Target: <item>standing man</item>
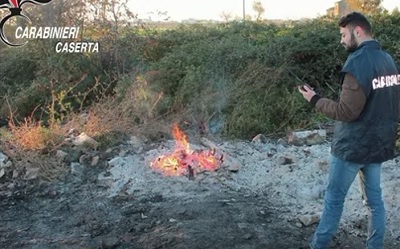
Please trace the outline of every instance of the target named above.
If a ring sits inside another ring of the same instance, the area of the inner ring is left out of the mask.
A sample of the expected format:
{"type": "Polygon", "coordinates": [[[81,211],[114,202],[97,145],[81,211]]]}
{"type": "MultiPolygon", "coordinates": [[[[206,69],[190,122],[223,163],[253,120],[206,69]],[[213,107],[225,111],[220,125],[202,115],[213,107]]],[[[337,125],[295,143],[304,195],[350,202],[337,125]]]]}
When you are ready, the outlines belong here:
{"type": "Polygon", "coordinates": [[[366,249],[377,249],[382,248],[385,229],[385,211],[380,186],[381,164],[394,157],[397,127],[399,119],[400,89],[400,75],[392,57],[382,50],[379,42],[372,38],[371,25],[365,16],[357,12],[353,12],[343,17],[339,20],[341,43],[346,50],[350,53],[340,73],[341,85],[340,101],[334,101],[320,96],[307,86],[299,87],[299,91],[304,97],[319,112],[337,121],[336,122],[331,148],[331,155],[327,190],[324,199],[324,206],[321,218],[312,239],[310,246],[314,249],[326,249],[337,229],[342,214],[344,201],[348,191],[358,172],[360,172],[363,183],[369,209],[368,237],[366,243],[366,249]]]}

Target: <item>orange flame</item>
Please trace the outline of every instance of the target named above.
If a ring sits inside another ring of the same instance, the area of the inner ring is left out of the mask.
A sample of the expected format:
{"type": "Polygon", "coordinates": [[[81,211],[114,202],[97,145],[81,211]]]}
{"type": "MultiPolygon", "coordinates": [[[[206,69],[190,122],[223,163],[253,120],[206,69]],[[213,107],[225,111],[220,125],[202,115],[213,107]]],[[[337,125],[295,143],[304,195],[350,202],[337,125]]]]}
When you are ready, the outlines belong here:
{"type": "Polygon", "coordinates": [[[160,156],[154,160],[150,164],[151,168],[167,176],[177,176],[194,174],[199,172],[203,170],[212,171],[216,170],[221,162],[215,155],[214,151],[206,150],[195,151],[191,150],[188,142],[187,141],[187,136],[179,128],[177,124],[174,124],[172,130],[172,134],[175,142],[174,151],[169,154],[160,156]]]}

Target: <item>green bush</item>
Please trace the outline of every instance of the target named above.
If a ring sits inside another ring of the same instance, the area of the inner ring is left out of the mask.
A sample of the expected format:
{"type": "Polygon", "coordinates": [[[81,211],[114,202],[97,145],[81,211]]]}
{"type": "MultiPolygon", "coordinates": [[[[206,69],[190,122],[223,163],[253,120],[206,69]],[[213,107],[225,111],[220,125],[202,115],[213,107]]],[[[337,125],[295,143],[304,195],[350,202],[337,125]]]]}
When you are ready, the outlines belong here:
{"type": "Polygon", "coordinates": [[[307,104],[298,93],[295,84],[291,85],[293,81],[283,69],[268,68],[261,64],[255,64],[250,65],[238,80],[234,84],[230,91],[229,98],[224,112],[226,116],[224,131],[226,135],[237,137],[237,136],[251,138],[259,133],[285,131],[288,127],[299,128],[307,124],[308,120],[304,118],[310,110],[307,108],[307,104]],[[282,85],[283,81],[287,85],[282,85]]]}
{"type": "MultiPolygon", "coordinates": [[[[339,30],[336,19],[322,17],[313,20],[293,21],[277,24],[270,22],[233,22],[213,24],[178,25],[171,29],[149,28],[131,28],[120,29],[120,33],[106,32],[102,35],[97,34],[96,28],[87,33],[98,38],[101,45],[99,54],[56,54],[53,50],[54,43],[44,41],[30,42],[24,48],[0,48],[0,97],[4,100],[6,96],[19,118],[31,115],[33,110],[41,110],[38,119],[61,119],[69,113],[82,110],[105,96],[114,95],[122,97],[131,84],[142,82],[146,86],[133,89],[145,89],[150,93],[158,104],[152,109],[152,115],[173,115],[184,113],[189,117],[203,121],[217,132],[233,137],[250,137],[256,134],[305,128],[327,120],[312,110],[295,88],[300,84],[293,73],[304,82],[315,85],[321,95],[331,98],[337,98],[340,85],[338,74],[347,56],[340,42],[339,30]]],[[[381,42],[384,49],[393,54],[396,61],[400,62],[400,12],[382,13],[371,16],[375,38],[381,42]]],[[[3,100],[0,115],[5,115],[8,109],[3,100]]],[[[138,123],[143,123],[143,118],[138,118],[138,123]]],[[[139,93],[135,96],[148,96],[139,93]]]]}

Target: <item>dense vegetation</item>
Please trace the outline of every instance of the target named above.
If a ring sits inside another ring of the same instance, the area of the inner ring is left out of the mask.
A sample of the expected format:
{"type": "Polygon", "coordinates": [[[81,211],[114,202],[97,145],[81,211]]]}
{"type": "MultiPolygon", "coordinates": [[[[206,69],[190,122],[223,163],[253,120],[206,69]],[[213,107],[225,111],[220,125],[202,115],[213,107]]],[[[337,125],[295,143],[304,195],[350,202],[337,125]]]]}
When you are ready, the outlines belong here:
{"type": "MultiPolygon", "coordinates": [[[[323,18],[278,24],[262,22],[233,22],[217,24],[202,24],[182,25],[169,29],[162,29],[154,27],[127,27],[117,31],[110,29],[97,30],[93,27],[85,27],[85,39],[99,41],[101,45],[99,54],[57,54],[54,50],[54,41],[48,40],[31,41],[25,46],[17,48],[0,47],[0,116],[10,117],[11,112],[14,120],[22,120],[27,117],[50,124],[66,122],[74,114],[85,111],[100,103],[115,115],[121,115],[134,126],[149,124],[170,118],[204,123],[210,131],[232,137],[249,138],[259,133],[269,133],[310,127],[328,120],[312,110],[295,88],[299,84],[294,75],[298,76],[302,81],[313,84],[322,95],[334,98],[338,96],[339,84],[337,75],[347,55],[341,45],[336,19],[323,18]]],[[[371,15],[375,36],[386,50],[400,63],[400,12],[371,15]]]]}

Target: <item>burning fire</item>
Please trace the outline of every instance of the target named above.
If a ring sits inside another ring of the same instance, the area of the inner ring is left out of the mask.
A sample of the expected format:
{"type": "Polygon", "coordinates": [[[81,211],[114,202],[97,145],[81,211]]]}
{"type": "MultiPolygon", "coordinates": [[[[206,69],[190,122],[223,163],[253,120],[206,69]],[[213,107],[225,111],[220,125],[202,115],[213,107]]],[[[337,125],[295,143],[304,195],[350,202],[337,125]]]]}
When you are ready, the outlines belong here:
{"type": "Polygon", "coordinates": [[[214,171],[221,164],[221,159],[219,159],[215,156],[215,152],[211,150],[205,150],[195,151],[191,150],[186,136],[179,128],[177,124],[174,124],[172,130],[172,134],[175,141],[175,144],[173,152],[169,154],[159,156],[154,160],[150,164],[151,168],[158,172],[160,172],[167,176],[179,176],[183,175],[194,176],[194,174],[199,172],[203,170],[210,171],[214,171]]]}

